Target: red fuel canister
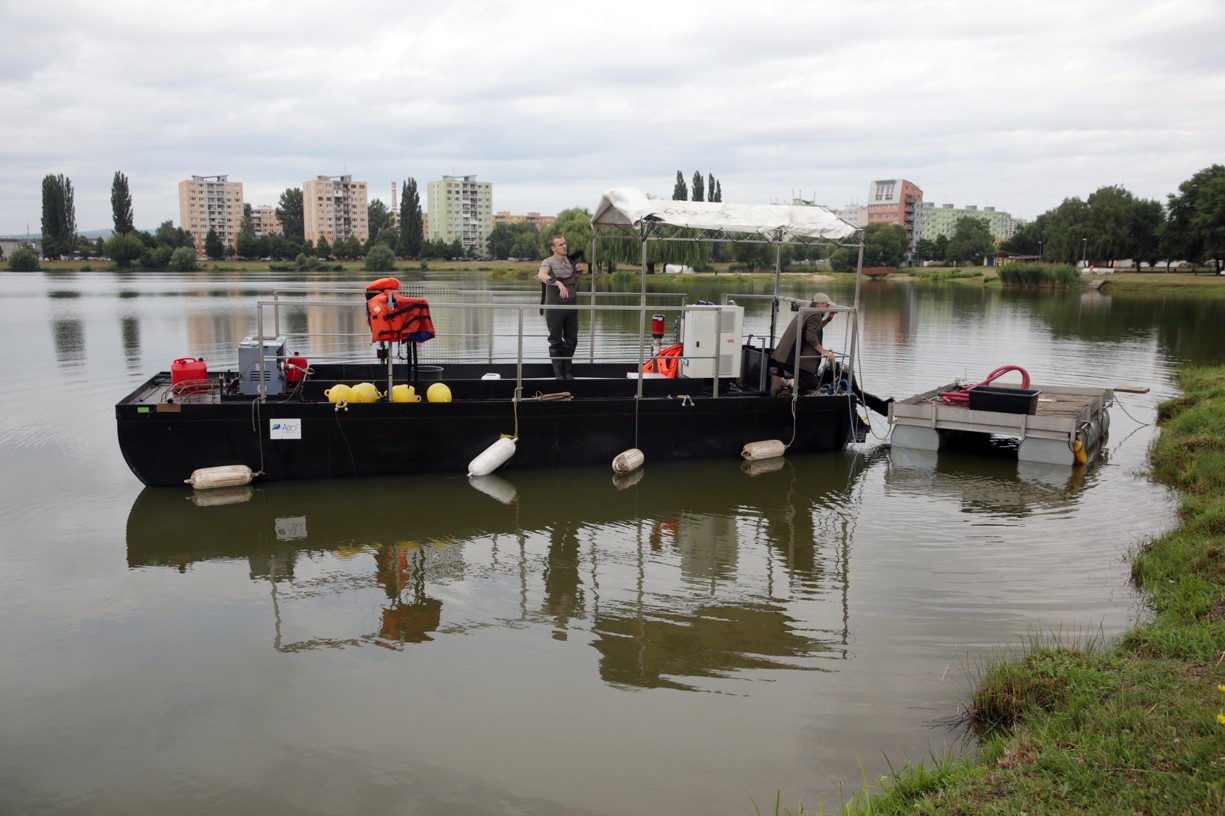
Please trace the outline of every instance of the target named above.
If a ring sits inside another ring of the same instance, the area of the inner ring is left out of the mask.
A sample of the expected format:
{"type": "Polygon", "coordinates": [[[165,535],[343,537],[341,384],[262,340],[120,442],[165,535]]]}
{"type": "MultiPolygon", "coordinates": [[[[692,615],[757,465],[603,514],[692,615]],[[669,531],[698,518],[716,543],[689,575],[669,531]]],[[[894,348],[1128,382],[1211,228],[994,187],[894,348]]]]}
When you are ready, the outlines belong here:
{"type": "Polygon", "coordinates": [[[308,366],[308,362],[306,358],[302,356],[298,352],[294,352],[285,362],[286,381],[290,383],[297,383],[305,379],[308,366]]]}
{"type": "Polygon", "coordinates": [[[189,357],[174,360],[171,367],[172,385],[176,385],[188,381],[206,381],[208,376],[206,362],[201,358],[193,358],[189,357]]]}

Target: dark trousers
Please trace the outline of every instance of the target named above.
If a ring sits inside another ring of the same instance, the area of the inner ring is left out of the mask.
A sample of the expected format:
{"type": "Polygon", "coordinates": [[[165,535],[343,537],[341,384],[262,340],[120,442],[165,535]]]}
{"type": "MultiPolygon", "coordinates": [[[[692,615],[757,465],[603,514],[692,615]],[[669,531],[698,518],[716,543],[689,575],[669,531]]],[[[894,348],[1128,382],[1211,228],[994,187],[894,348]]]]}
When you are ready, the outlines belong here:
{"type": "MultiPolygon", "coordinates": [[[[550,357],[557,359],[568,359],[572,357],[577,346],[578,334],[578,311],[575,305],[557,305],[561,302],[555,287],[549,287],[549,292],[546,298],[545,318],[547,327],[550,357]]],[[[571,289],[571,297],[567,304],[575,303],[575,295],[571,289]]]]}

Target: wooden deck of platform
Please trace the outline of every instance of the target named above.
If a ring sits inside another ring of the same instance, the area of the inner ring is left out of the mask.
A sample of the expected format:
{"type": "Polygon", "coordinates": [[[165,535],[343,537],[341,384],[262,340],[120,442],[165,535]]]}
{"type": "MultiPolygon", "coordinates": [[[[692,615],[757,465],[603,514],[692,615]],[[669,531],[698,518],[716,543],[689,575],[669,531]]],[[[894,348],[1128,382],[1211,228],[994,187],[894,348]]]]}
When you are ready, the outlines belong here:
{"type": "Polygon", "coordinates": [[[953,431],[1019,437],[1021,441],[1018,457],[1024,460],[1054,463],[1073,463],[1073,444],[1079,439],[1086,448],[1094,446],[1108,427],[1109,419],[1106,409],[1113,399],[1113,389],[1035,385],[1029,386],[1038,392],[1036,411],[1033,415],[993,411],[973,410],[966,404],[945,404],[940,397],[942,393],[959,389],[955,382],[893,403],[890,410],[891,440],[894,444],[921,450],[939,450],[946,432],[953,431]]]}

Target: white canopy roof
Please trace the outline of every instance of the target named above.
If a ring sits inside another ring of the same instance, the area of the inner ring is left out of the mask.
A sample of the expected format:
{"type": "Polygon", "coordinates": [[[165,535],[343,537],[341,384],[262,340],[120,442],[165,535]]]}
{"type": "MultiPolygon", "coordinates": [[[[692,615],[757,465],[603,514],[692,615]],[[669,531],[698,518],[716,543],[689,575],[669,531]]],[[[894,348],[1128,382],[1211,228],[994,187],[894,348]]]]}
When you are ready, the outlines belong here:
{"type": "Polygon", "coordinates": [[[676,227],[756,234],[773,242],[786,242],[796,238],[814,238],[840,241],[854,235],[858,229],[823,207],[807,205],[761,205],[663,200],[650,198],[636,188],[613,188],[604,193],[591,222],[593,227],[607,226],[636,227],[646,218],[676,227]]]}

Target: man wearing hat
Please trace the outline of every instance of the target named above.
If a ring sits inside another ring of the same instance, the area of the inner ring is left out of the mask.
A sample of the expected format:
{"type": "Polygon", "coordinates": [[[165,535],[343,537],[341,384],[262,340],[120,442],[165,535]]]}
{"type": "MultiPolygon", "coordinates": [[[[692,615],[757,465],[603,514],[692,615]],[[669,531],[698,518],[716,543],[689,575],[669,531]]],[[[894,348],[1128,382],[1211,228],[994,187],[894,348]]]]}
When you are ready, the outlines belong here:
{"type": "MultiPolygon", "coordinates": [[[[823,329],[834,317],[835,312],[811,312],[803,316],[797,315],[785,330],[771,356],[771,361],[780,371],[794,376],[796,338],[801,338],[798,382],[801,390],[815,390],[824,385],[831,385],[838,381],[840,374],[845,374],[836,362],[835,354],[823,345],[823,329]],[[829,362],[820,375],[818,370],[823,359],[829,362]]],[[[860,389],[852,377],[847,377],[850,390],[870,409],[886,417],[891,399],[883,400],[860,389]]],[[[772,374],[769,389],[770,396],[775,396],[785,387],[794,385],[794,381],[772,374]]],[[[835,305],[826,293],[816,293],[809,304],[816,309],[825,309],[835,305]]]]}
{"type": "MultiPolygon", "coordinates": [[[[794,374],[796,337],[802,337],[799,365],[799,384],[804,391],[818,388],[817,370],[822,358],[827,359],[832,367],[835,361],[835,354],[823,346],[823,329],[834,317],[834,312],[813,312],[802,316],[798,315],[791,322],[780,338],[770,358],[776,367],[787,374],[794,374]]],[[[833,304],[831,298],[826,293],[816,293],[809,304],[815,308],[827,308],[833,304]]],[[[771,377],[770,392],[773,397],[786,385],[783,377],[775,375],[771,377]]]]}

